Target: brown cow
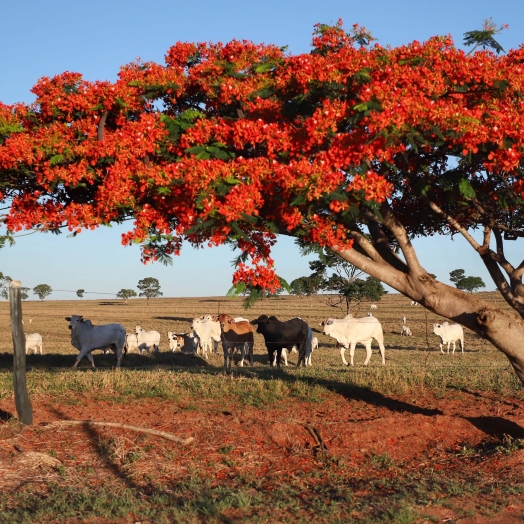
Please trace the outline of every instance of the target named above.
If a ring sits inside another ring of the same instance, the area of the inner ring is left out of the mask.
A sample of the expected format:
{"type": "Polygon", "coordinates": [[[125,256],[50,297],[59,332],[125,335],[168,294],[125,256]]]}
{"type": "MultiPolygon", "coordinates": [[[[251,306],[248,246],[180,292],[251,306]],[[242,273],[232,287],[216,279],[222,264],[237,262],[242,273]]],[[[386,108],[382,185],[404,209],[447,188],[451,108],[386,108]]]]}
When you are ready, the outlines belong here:
{"type": "Polygon", "coordinates": [[[218,318],[221,328],[221,338],[224,354],[224,367],[231,367],[233,359],[233,354],[236,348],[241,349],[241,361],[239,366],[243,366],[245,351],[245,344],[247,344],[249,353],[250,365],[254,365],[253,353],[254,339],[254,328],[249,322],[245,321],[235,322],[232,316],[225,314],[221,314],[218,318]]]}

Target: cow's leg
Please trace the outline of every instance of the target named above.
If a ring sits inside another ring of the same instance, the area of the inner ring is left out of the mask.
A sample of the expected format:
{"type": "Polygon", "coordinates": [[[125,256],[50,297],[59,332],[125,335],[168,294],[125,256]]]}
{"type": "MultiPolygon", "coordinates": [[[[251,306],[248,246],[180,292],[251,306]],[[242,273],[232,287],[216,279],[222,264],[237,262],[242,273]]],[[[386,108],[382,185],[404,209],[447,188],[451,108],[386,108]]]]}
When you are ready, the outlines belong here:
{"type": "Polygon", "coordinates": [[[242,344],[240,347],[241,359],[240,357],[239,367],[243,367],[244,363],[245,353],[245,344],[242,344]]]}
{"type": "Polygon", "coordinates": [[[340,347],[340,354],[342,359],[343,365],[347,366],[349,365],[345,358],[345,352],[347,348],[342,344],[340,347]]]}
{"type": "Polygon", "coordinates": [[[284,360],[284,365],[287,366],[288,366],[287,354],[287,350],[288,349],[284,348],[282,350],[282,356],[284,360]]]}
{"type": "Polygon", "coordinates": [[[379,341],[378,344],[379,344],[379,348],[382,359],[382,364],[385,365],[385,348],[384,343],[379,341]]]}
{"type": "Polygon", "coordinates": [[[277,362],[276,361],[277,356],[274,349],[268,349],[270,348],[267,349],[268,353],[269,364],[271,367],[275,367],[277,362]]]}
{"type": "Polygon", "coordinates": [[[351,342],[350,345],[350,365],[353,366],[354,366],[354,357],[356,345],[356,342],[351,342]]]}
{"type": "Polygon", "coordinates": [[[372,355],[371,340],[368,340],[365,344],[366,354],[366,358],[364,364],[364,366],[367,366],[369,363],[370,359],[372,355]]]}
{"type": "Polygon", "coordinates": [[[253,343],[251,342],[247,342],[246,341],[245,346],[247,346],[247,350],[249,355],[250,365],[252,368],[254,365],[254,354],[253,343]]]}
{"type": "Polygon", "coordinates": [[[443,350],[443,345],[441,341],[440,346],[440,350],[442,354],[446,354],[445,353],[443,350]]]}
{"type": "Polygon", "coordinates": [[[456,347],[456,343],[457,342],[453,341],[452,340],[453,348],[452,354],[456,353],[455,352],[456,347]]]}

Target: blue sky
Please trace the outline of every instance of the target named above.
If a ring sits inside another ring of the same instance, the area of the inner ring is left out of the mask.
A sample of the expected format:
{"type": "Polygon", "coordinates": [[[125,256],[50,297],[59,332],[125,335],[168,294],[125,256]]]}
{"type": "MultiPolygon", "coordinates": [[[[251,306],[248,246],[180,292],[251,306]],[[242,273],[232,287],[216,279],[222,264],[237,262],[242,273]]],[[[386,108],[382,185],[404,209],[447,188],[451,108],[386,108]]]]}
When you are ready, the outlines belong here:
{"type": "MultiPolygon", "coordinates": [[[[177,41],[225,41],[241,39],[287,46],[292,53],[308,52],[313,26],[317,22],[330,23],[342,18],[346,27],[356,23],[369,29],[382,45],[396,46],[416,40],[423,41],[434,35],[451,34],[458,46],[464,32],[481,28],[483,21],[491,16],[497,24],[509,23],[509,29],[497,37],[504,50],[519,47],[524,40],[524,0],[491,1],[479,0],[425,2],[406,0],[324,0],[320,1],[300,0],[252,2],[248,0],[193,1],[159,0],[92,0],[88,2],[65,0],[21,0],[17,2],[4,2],[0,11],[3,44],[0,48],[0,100],[6,104],[34,101],[31,88],[41,76],[51,76],[67,70],[82,73],[87,80],[115,80],[120,66],[136,59],[163,62],[164,52],[177,41]]],[[[158,264],[142,265],[138,247],[122,247],[119,235],[128,229],[121,226],[83,232],[75,238],[43,234],[20,237],[15,246],[0,251],[0,270],[30,288],[45,282],[55,290],[48,300],[76,298],[72,291],[82,288],[89,292],[85,298],[107,297],[123,288],[135,288],[138,281],[146,277],[156,277],[165,296],[175,297],[224,295],[231,286],[233,252],[227,247],[198,249],[187,247],[169,268],[158,264]]],[[[489,291],[495,287],[477,256],[462,239],[432,238],[414,241],[423,266],[444,282],[448,282],[449,272],[458,268],[464,268],[467,275],[482,276],[489,291]]],[[[301,258],[291,239],[279,239],[274,254],[278,273],[289,281],[309,273],[308,258],[301,258]]],[[[520,263],[521,240],[509,243],[507,253],[514,263],[520,263]]]]}

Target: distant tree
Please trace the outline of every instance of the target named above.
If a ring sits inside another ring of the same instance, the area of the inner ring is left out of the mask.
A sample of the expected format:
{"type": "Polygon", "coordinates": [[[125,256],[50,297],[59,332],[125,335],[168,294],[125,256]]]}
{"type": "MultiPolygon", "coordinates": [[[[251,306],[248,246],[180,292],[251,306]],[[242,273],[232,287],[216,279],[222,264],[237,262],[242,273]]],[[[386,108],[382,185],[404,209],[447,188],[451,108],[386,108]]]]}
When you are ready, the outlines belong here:
{"type": "Polygon", "coordinates": [[[83,298],[83,296],[85,292],[85,290],[83,289],[78,289],[76,292],[78,298],[83,298]]]}
{"type": "Polygon", "coordinates": [[[470,276],[466,277],[464,269],[456,269],[450,273],[450,281],[454,283],[458,289],[472,293],[476,290],[485,287],[485,285],[481,277],[470,276]]]}
{"type": "Polygon", "coordinates": [[[12,280],[11,277],[5,275],[4,276],[2,272],[0,272],[0,297],[1,297],[7,300],[9,299],[9,284],[12,280]]]}
{"type": "Polygon", "coordinates": [[[29,297],[28,291],[31,289],[27,287],[23,287],[22,286],[20,296],[21,294],[21,300],[27,300],[29,297]]]}
{"type": "MultiPolygon", "coordinates": [[[[309,262],[309,266],[313,273],[309,276],[300,277],[291,282],[290,289],[292,294],[300,296],[308,296],[322,291],[327,293],[325,302],[334,307],[340,306],[345,307],[346,313],[350,312],[352,304],[357,306],[364,301],[380,301],[382,294],[387,293],[378,279],[370,277],[366,279],[361,278],[365,273],[343,259],[335,253],[329,250],[315,250],[320,259],[309,262]]],[[[302,246],[303,254],[308,254],[312,252],[309,248],[302,246]]]]}
{"type": "Polygon", "coordinates": [[[115,297],[123,299],[126,303],[129,298],[137,297],[137,293],[132,289],[126,289],[122,288],[117,294],[115,297]]]}
{"type": "Polygon", "coordinates": [[[46,297],[52,293],[52,287],[46,284],[39,284],[33,288],[33,294],[37,295],[42,302],[46,297]]]}
{"type": "Polygon", "coordinates": [[[139,297],[146,297],[149,302],[149,299],[158,297],[164,295],[160,290],[160,285],[158,279],[152,277],[148,277],[143,279],[138,282],[137,287],[140,291],[139,297]]]}

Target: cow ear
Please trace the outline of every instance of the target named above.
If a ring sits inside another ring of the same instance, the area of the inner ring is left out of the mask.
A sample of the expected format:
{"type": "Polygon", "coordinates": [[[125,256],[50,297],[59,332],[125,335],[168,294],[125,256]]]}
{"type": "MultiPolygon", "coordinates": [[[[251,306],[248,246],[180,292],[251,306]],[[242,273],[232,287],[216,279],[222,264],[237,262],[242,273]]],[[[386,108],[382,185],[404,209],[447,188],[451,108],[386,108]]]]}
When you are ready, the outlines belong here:
{"type": "Polygon", "coordinates": [[[333,319],[328,319],[326,323],[328,324],[326,325],[332,325],[333,323],[333,319]]]}
{"type": "Polygon", "coordinates": [[[65,317],[66,322],[67,321],[71,321],[71,317],[65,317]]]}

